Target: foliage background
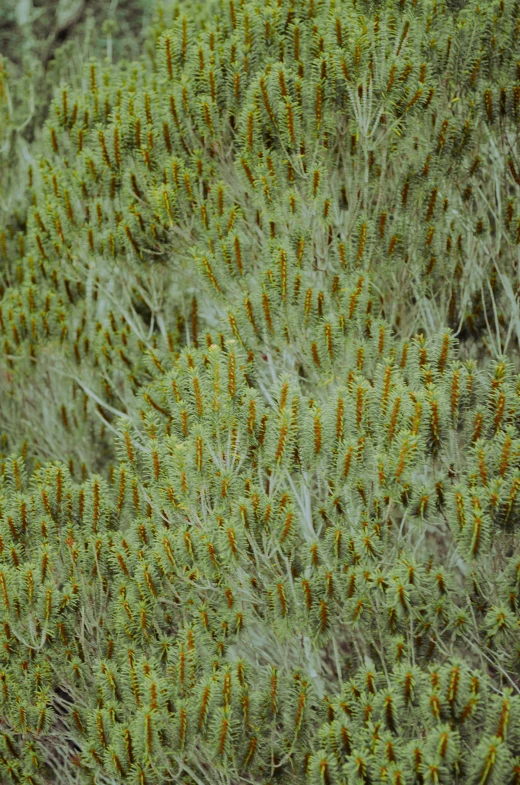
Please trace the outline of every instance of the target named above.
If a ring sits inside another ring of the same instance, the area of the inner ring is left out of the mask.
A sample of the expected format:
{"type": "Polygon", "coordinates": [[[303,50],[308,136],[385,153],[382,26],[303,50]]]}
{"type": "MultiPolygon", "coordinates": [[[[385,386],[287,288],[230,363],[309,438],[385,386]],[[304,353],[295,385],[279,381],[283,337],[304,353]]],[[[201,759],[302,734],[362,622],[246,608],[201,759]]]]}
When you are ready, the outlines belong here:
{"type": "Polygon", "coordinates": [[[0,198],[2,340],[0,419],[2,472],[0,520],[1,687],[1,772],[11,782],[254,783],[297,782],[512,785],[520,780],[519,591],[520,412],[518,270],[520,239],[518,117],[520,82],[518,3],[382,3],[343,2],[347,20],[301,2],[308,85],[298,129],[304,144],[290,152],[299,176],[289,190],[277,144],[290,146],[279,39],[292,51],[291,89],[297,90],[294,20],[284,4],[202,4],[188,8],[178,3],[30,3],[0,5],[0,198]],[[377,113],[362,91],[340,78],[351,67],[366,81],[377,36],[384,36],[376,82],[388,127],[377,129],[384,143],[372,158],[368,130],[377,113]],[[234,65],[237,42],[248,39],[250,18],[255,21],[256,71],[246,99],[239,89],[246,64],[234,65]],[[321,86],[328,109],[339,95],[352,109],[347,121],[320,125],[321,86]],[[347,52],[349,62],[330,88],[328,69],[347,52]],[[321,189],[300,161],[322,165],[321,189]],[[207,69],[218,60],[219,91],[211,90],[207,69]],[[275,241],[278,217],[287,219],[287,235],[275,241]],[[257,124],[254,145],[246,131],[248,114],[257,124]],[[227,32],[214,54],[214,30],[227,32]],[[238,116],[227,126],[229,106],[238,116]]]}
{"type": "MultiPolygon", "coordinates": [[[[94,58],[111,63],[130,61],[153,49],[153,40],[150,36],[150,23],[158,8],[152,0],[132,0],[104,2],[100,0],[62,1],[0,0],[0,235],[2,239],[0,275],[0,294],[20,281],[20,238],[24,234],[30,202],[28,168],[34,166],[42,144],[42,132],[52,101],[61,85],[82,89],[84,65],[94,58]]],[[[57,439],[54,419],[50,413],[57,405],[53,379],[46,371],[40,375],[31,368],[25,384],[26,394],[15,399],[10,376],[2,370],[3,391],[10,397],[3,396],[2,441],[4,452],[15,445],[20,449],[30,434],[40,444],[41,456],[56,457],[64,450],[63,440],[57,439]],[[13,423],[24,415],[28,430],[20,441],[13,433],[13,423]]],[[[98,469],[106,465],[107,455],[102,443],[92,451],[104,455],[95,465],[98,469]]]]}

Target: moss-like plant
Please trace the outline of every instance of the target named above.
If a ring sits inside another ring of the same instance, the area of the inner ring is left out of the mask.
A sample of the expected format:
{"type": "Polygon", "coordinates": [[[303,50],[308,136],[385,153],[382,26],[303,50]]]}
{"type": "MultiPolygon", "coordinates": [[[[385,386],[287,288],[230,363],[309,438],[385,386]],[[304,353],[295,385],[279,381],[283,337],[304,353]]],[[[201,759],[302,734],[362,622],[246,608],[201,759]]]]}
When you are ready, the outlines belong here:
{"type": "Polygon", "coordinates": [[[417,342],[397,354],[394,345],[379,360],[372,341],[360,338],[361,347],[377,356],[371,369],[360,370],[351,357],[345,378],[324,401],[303,395],[294,379],[280,378],[263,397],[254,368],[236,343],[183,352],[171,370],[161,369],[142,397],[140,429],[122,420],[117,441],[121,462],[108,483],[97,475],[80,485],[72,482],[65,466],[52,463],[28,478],[21,458],[11,458],[6,468],[1,515],[2,704],[4,717],[2,771],[14,781],[59,782],[360,782],[513,782],[519,744],[518,530],[520,487],[519,378],[502,362],[485,374],[458,362],[448,333],[438,343],[417,342]]]}
{"type": "Polygon", "coordinates": [[[515,257],[517,250],[516,133],[520,108],[518,8],[512,3],[358,2],[229,2],[190,10],[176,6],[156,19],[156,57],[129,66],[87,65],[83,91],[61,88],[45,130],[47,145],[32,176],[32,198],[18,280],[6,288],[0,311],[5,375],[13,397],[1,406],[7,444],[0,493],[0,775],[7,783],[55,783],[384,785],[512,785],[520,782],[520,639],[519,634],[520,378],[515,368],[515,257]],[[493,361],[483,366],[463,352],[452,327],[478,306],[495,344],[493,361]],[[35,387],[49,374],[49,396],[42,401],[35,387]]]}

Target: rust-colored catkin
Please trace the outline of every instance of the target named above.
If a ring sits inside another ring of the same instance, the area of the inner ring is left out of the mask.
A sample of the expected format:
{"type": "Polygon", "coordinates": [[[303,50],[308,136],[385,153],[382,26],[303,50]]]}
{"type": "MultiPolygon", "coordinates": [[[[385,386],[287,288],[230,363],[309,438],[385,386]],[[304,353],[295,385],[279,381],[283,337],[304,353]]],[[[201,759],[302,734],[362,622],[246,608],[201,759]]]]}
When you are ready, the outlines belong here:
{"type": "Polygon", "coordinates": [[[274,332],[268,295],[265,290],[262,295],[262,303],[265,319],[270,333],[274,332]]]}
{"type": "Polygon", "coordinates": [[[235,255],[236,266],[238,271],[240,275],[243,275],[242,251],[241,246],[239,235],[235,235],[233,243],[234,247],[235,255]]]}
{"type": "Polygon", "coordinates": [[[321,415],[321,414],[318,410],[314,416],[314,453],[316,456],[320,454],[322,449],[323,443],[321,415]]]}
{"type": "Polygon", "coordinates": [[[461,373],[459,368],[454,370],[452,377],[450,400],[450,404],[451,414],[452,419],[455,423],[457,417],[459,405],[460,397],[460,379],[461,373]]]}

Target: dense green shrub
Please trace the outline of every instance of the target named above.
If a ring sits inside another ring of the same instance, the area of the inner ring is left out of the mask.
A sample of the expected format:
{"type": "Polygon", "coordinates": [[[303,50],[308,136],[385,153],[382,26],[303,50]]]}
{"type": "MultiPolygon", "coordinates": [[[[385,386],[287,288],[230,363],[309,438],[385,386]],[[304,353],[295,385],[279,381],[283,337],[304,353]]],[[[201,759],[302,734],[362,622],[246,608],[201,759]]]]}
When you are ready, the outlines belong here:
{"type": "MultiPolygon", "coordinates": [[[[513,782],[519,746],[517,731],[519,646],[517,604],[520,563],[517,533],[520,380],[501,362],[487,375],[457,363],[448,335],[435,345],[414,344],[406,356],[390,352],[364,372],[352,370],[323,403],[304,397],[293,380],[280,378],[265,403],[255,386],[255,371],[235,343],[184,352],[171,371],[159,370],[143,401],[141,431],[122,421],[118,443],[122,461],[109,484],[97,475],[78,487],[61,464],[51,464],[27,478],[21,458],[8,460],[2,506],[0,583],[3,621],[2,706],[8,724],[3,737],[4,776],[41,782],[36,761],[45,761],[57,781],[148,782],[339,782],[513,782]]],[[[379,338],[359,343],[377,361],[379,338]]]]}
{"type": "Polygon", "coordinates": [[[86,65],[81,89],[60,87],[44,129],[38,164],[28,172],[31,205],[16,237],[22,246],[0,305],[5,396],[0,409],[6,444],[0,499],[0,778],[10,783],[118,783],[386,785],[510,785],[520,782],[520,640],[519,636],[520,376],[517,372],[518,150],[520,28],[516,3],[356,2],[230,2],[191,8],[179,5],[158,14],[152,30],[157,52],[145,62],[86,65]],[[470,326],[487,327],[490,363],[477,362],[484,339],[469,346],[470,326]],[[461,346],[453,329],[466,324],[461,346]]]}
{"type": "MultiPolygon", "coordinates": [[[[117,2],[106,4],[98,0],[50,3],[40,0],[0,0],[0,298],[23,281],[23,262],[28,211],[34,198],[31,171],[36,168],[46,140],[42,132],[52,99],[62,84],[80,90],[82,83],[82,64],[92,56],[106,57],[107,62],[138,57],[147,38],[145,21],[150,19],[156,7],[154,0],[129,0],[116,12],[117,2]]],[[[56,407],[60,389],[49,374],[31,367],[28,375],[18,374],[15,392],[1,403],[2,453],[23,446],[24,441],[32,441],[32,454],[44,458],[67,454],[67,444],[57,434],[52,412],[56,407]],[[18,430],[21,419],[25,422],[23,434],[18,430]],[[26,389],[26,397],[20,395],[21,389],[26,389]]],[[[5,393],[12,374],[0,369],[0,381],[5,393]]]]}
{"type": "MultiPolygon", "coordinates": [[[[395,7],[319,6],[214,7],[215,28],[210,25],[211,9],[162,11],[154,26],[158,47],[156,57],[131,64],[86,66],[80,92],[61,87],[45,129],[40,164],[29,168],[33,205],[21,235],[13,234],[9,253],[10,285],[2,303],[4,348],[18,392],[3,419],[8,425],[25,418],[33,458],[71,459],[91,472],[111,459],[107,442],[100,462],[88,447],[93,432],[102,430],[96,415],[88,416],[87,438],[70,438],[59,413],[74,397],[50,367],[80,381],[98,363],[93,393],[115,409],[125,411],[146,375],[138,345],[167,352],[202,335],[207,327],[239,336],[252,349],[270,348],[276,372],[290,367],[314,381],[322,372],[311,352],[314,340],[335,364],[340,356],[344,332],[337,308],[354,273],[372,278],[372,314],[383,317],[406,339],[421,331],[430,336],[447,324],[467,336],[482,335],[472,352],[487,348],[493,357],[518,347],[517,273],[519,229],[518,186],[519,38],[515,3],[465,4],[456,13],[447,5],[424,2],[395,7]],[[330,325],[332,350],[325,347],[326,338],[315,319],[330,325]],[[39,297],[29,306],[30,287],[37,287],[39,297]],[[125,349],[121,329],[132,347],[125,349]]],[[[16,424],[9,426],[7,451],[22,448],[16,424]]],[[[76,395],[78,420],[83,405],[76,395]]]]}
{"type": "Polygon", "coordinates": [[[81,82],[81,65],[88,56],[107,56],[107,60],[138,57],[142,48],[143,24],[155,7],[155,2],[147,3],[148,14],[140,0],[127,1],[114,19],[114,13],[117,3],[106,4],[99,1],[47,3],[41,0],[1,0],[0,8],[0,186],[2,193],[0,208],[1,255],[0,288],[1,292],[16,279],[15,262],[20,250],[13,233],[22,228],[26,217],[27,169],[38,149],[32,145],[38,138],[56,87],[60,83],[79,86],[81,82]]]}

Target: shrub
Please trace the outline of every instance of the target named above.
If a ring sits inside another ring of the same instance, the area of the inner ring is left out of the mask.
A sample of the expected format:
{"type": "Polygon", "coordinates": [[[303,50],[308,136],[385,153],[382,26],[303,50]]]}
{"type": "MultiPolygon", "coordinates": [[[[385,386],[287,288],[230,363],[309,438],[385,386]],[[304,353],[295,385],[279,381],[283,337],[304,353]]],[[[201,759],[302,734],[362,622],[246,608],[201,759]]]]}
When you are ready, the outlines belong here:
{"type": "Polygon", "coordinates": [[[163,13],[156,22],[157,53],[151,64],[88,65],[83,91],[60,90],[45,130],[47,146],[33,180],[20,280],[7,288],[0,311],[8,378],[14,392],[0,500],[0,702],[0,771],[7,782],[167,783],[456,784],[494,785],[520,782],[518,593],[520,474],[520,378],[510,357],[516,302],[510,277],[514,268],[516,204],[506,227],[496,216],[488,229],[472,227],[479,202],[463,196],[462,186],[503,205],[516,165],[511,145],[509,175],[485,160],[492,148],[500,161],[516,130],[518,33],[514,5],[439,4],[281,3],[264,5],[231,3],[163,13]],[[513,326],[504,333],[497,313],[495,358],[485,366],[466,355],[447,322],[463,318],[475,291],[489,286],[481,315],[500,300],[513,326]],[[32,401],[34,424],[45,414],[44,439],[15,450],[28,431],[14,432],[15,414],[32,401]],[[50,372],[52,397],[42,403],[22,382],[40,383],[50,372]],[[453,243],[430,267],[434,236],[453,243]],[[464,257],[464,236],[478,256],[464,257]],[[487,85],[500,72],[502,90],[487,85]]]}

